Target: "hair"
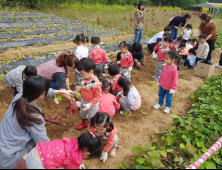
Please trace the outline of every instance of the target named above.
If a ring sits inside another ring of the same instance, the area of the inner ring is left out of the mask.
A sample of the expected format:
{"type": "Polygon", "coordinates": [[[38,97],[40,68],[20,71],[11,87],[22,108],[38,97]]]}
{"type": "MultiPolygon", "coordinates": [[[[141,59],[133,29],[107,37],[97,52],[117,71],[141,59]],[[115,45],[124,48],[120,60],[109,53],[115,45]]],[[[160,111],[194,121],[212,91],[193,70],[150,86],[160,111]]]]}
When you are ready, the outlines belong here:
{"type": "Polygon", "coordinates": [[[138,5],[138,9],[141,10],[140,7],[142,5],[143,5],[145,6],[145,2],[141,1],[140,1],[138,5]]]}
{"type": "Polygon", "coordinates": [[[177,40],[178,41],[183,41],[183,38],[182,37],[178,37],[177,40]]]}
{"type": "Polygon", "coordinates": [[[192,30],[192,24],[187,24],[185,28],[191,28],[192,30]]]}
{"type": "Polygon", "coordinates": [[[77,34],[74,40],[72,41],[76,44],[84,43],[88,43],[89,42],[89,38],[88,37],[84,37],[86,36],[82,33],[81,34],[77,34]]]}
{"type": "Polygon", "coordinates": [[[188,17],[190,20],[191,16],[189,13],[188,13],[184,15],[183,18],[187,19],[188,17]]]}
{"type": "Polygon", "coordinates": [[[189,48],[189,53],[195,54],[195,51],[192,47],[190,50],[189,48]]]}
{"type": "Polygon", "coordinates": [[[118,65],[117,64],[114,64],[110,65],[108,69],[108,73],[112,76],[114,76],[120,74],[120,70],[118,65]]]}
{"type": "Polygon", "coordinates": [[[173,39],[173,37],[171,36],[166,36],[165,38],[164,36],[164,41],[167,42],[172,43],[173,39]]]}
{"type": "Polygon", "coordinates": [[[122,41],[119,45],[119,48],[123,47],[121,48],[127,48],[129,51],[129,46],[126,41],[122,41]]]}
{"type": "Polygon", "coordinates": [[[80,60],[77,68],[79,70],[77,71],[82,71],[83,70],[89,73],[92,69],[94,71],[96,67],[96,65],[93,59],[89,58],[84,58],[80,60]]]}
{"type": "Polygon", "coordinates": [[[96,126],[94,125],[101,127],[106,128],[106,132],[111,132],[113,130],[114,126],[112,122],[109,120],[111,120],[110,116],[106,113],[102,112],[98,112],[95,116],[91,118],[90,123],[91,121],[91,126],[94,127],[96,126]]]}
{"type": "Polygon", "coordinates": [[[91,43],[94,44],[100,44],[100,37],[92,37],[91,39],[91,43]]]}
{"type": "Polygon", "coordinates": [[[207,35],[205,34],[200,34],[199,37],[200,38],[206,39],[207,37],[207,35]]]}
{"type": "Polygon", "coordinates": [[[79,150],[84,151],[86,151],[90,153],[89,158],[89,159],[99,157],[101,154],[102,150],[102,146],[100,138],[88,132],[81,134],[78,138],[79,150]]]}
{"type": "Polygon", "coordinates": [[[73,68],[77,68],[78,66],[79,60],[74,54],[70,54],[68,55],[65,53],[64,53],[60,55],[56,60],[57,65],[60,67],[64,67],[66,70],[66,66],[72,67],[75,63],[75,67],[73,68]]]}
{"type": "Polygon", "coordinates": [[[187,42],[189,42],[193,43],[193,39],[188,39],[187,42]]]}
{"type": "Polygon", "coordinates": [[[164,37],[168,36],[172,36],[171,33],[164,33],[163,35],[164,37]]]}
{"type": "Polygon", "coordinates": [[[105,80],[102,80],[102,91],[105,92],[106,92],[106,90],[109,86],[110,88],[109,94],[110,93],[112,92],[112,84],[110,83],[109,82],[106,78],[105,80]]]}
{"type": "Polygon", "coordinates": [[[201,19],[208,23],[210,22],[211,18],[208,14],[204,13],[200,15],[200,19],[201,19]]]}
{"type": "Polygon", "coordinates": [[[140,53],[141,52],[143,48],[142,49],[142,44],[139,42],[134,42],[132,46],[132,50],[133,52],[140,53]]]}
{"type": "Polygon", "coordinates": [[[127,77],[123,76],[119,78],[117,84],[121,87],[123,88],[123,95],[126,96],[128,95],[130,89],[131,83],[127,77]]]}
{"type": "Polygon", "coordinates": [[[44,115],[36,107],[28,103],[36,99],[40,96],[45,92],[45,98],[51,85],[51,82],[47,78],[39,76],[35,75],[37,76],[29,76],[25,81],[23,85],[23,94],[21,98],[16,101],[12,103],[13,109],[13,116],[16,115],[17,120],[22,129],[26,130],[26,127],[33,127],[35,123],[36,124],[40,125],[44,123],[42,120],[31,115],[33,114],[33,113],[42,115],[43,117],[44,115]]]}
{"type": "Polygon", "coordinates": [[[179,47],[181,48],[182,47],[186,47],[186,43],[185,42],[181,42],[179,47]]]}
{"type": "Polygon", "coordinates": [[[167,26],[164,28],[164,32],[167,31],[172,31],[173,28],[171,26],[167,26]]]}
{"type": "Polygon", "coordinates": [[[26,66],[23,72],[27,77],[28,77],[32,75],[37,75],[37,71],[36,67],[30,66],[26,66]]]}
{"type": "Polygon", "coordinates": [[[179,55],[178,57],[176,51],[172,50],[167,52],[166,51],[166,55],[168,55],[172,61],[174,58],[175,60],[178,59],[177,62],[177,69],[179,70],[180,59],[179,55]]]}
{"type": "Polygon", "coordinates": [[[197,38],[193,38],[193,42],[194,44],[197,40],[197,38]]]}

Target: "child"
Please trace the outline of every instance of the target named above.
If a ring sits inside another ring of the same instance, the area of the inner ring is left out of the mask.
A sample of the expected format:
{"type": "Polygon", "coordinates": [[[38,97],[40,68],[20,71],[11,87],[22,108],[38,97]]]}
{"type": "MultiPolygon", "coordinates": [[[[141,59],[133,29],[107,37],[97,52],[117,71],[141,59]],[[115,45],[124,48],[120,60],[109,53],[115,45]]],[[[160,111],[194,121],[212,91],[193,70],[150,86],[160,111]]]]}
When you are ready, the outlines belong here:
{"type": "Polygon", "coordinates": [[[199,37],[199,44],[197,50],[195,51],[196,53],[196,58],[197,56],[196,64],[198,61],[205,60],[206,60],[207,57],[209,52],[209,46],[207,42],[206,43],[207,35],[205,34],[201,34],[199,37]]]}
{"type": "Polygon", "coordinates": [[[157,55],[159,60],[156,66],[155,74],[157,75],[153,76],[151,77],[156,80],[157,81],[158,81],[161,74],[165,58],[165,55],[167,51],[170,51],[170,44],[171,44],[173,40],[172,36],[166,36],[162,42],[157,44],[154,48],[154,50],[155,52],[158,48],[158,52],[157,55]]]}
{"type": "MultiPolygon", "coordinates": [[[[75,36],[77,37],[74,39],[74,43],[77,44],[77,49],[75,51],[75,55],[79,60],[79,61],[83,58],[87,58],[89,56],[89,52],[87,46],[86,48],[85,43],[88,43],[89,42],[89,38],[88,37],[84,37],[86,36],[82,33],[75,36]]],[[[74,84],[75,86],[80,85],[80,83],[82,78],[78,70],[76,68],[75,75],[76,83],[74,84]]]]}
{"type": "MultiPolygon", "coordinates": [[[[118,81],[118,85],[123,88],[123,91],[119,92],[118,96],[121,95],[121,99],[120,97],[119,102],[121,106],[128,115],[131,115],[132,113],[132,111],[134,111],[138,110],[141,106],[141,97],[138,91],[135,87],[131,85],[130,81],[125,77],[123,76],[124,77],[120,77],[118,81]]],[[[120,114],[123,114],[123,112],[120,112],[120,114]]]]}
{"type": "Polygon", "coordinates": [[[83,79],[80,82],[81,87],[82,85],[82,89],[78,92],[80,92],[82,97],[81,101],[80,116],[82,120],[82,122],[80,125],[76,126],[76,130],[81,130],[87,127],[88,127],[88,120],[90,120],[97,112],[99,108],[99,102],[102,97],[102,92],[101,88],[102,84],[101,83],[98,79],[93,73],[96,67],[95,62],[90,58],[84,58],[79,62],[78,66],[78,70],[80,74],[83,79]]]}
{"type": "Polygon", "coordinates": [[[135,67],[139,69],[141,68],[141,65],[144,59],[144,52],[142,46],[140,42],[135,42],[134,44],[133,42],[132,49],[132,54],[134,62],[134,67],[135,67]]]}
{"type": "MultiPolygon", "coordinates": [[[[166,65],[164,65],[158,84],[159,88],[159,102],[153,107],[156,109],[160,109],[164,103],[164,99],[166,95],[166,107],[164,111],[165,113],[169,113],[172,105],[172,94],[174,94],[177,87],[178,77],[178,69],[180,69],[176,67],[174,63],[177,57],[175,51],[170,51],[166,53],[165,57],[165,61],[166,65]]],[[[178,61],[178,66],[179,64],[179,59],[178,61]]]]}
{"type": "Polygon", "coordinates": [[[183,68],[190,68],[194,66],[195,66],[196,62],[196,57],[194,53],[195,53],[194,50],[195,49],[190,49],[189,52],[189,57],[186,59],[185,60],[183,68]]]}
{"type": "Polygon", "coordinates": [[[180,43],[183,41],[182,37],[178,37],[177,39],[173,40],[172,44],[173,48],[177,51],[179,50],[180,43]]]}
{"type": "Polygon", "coordinates": [[[101,160],[104,162],[106,162],[108,157],[108,152],[110,157],[115,157],[116,151],[117,146],[118,148],[118,137],[117,135],[118,131],[111,121],[110,118],[110,117],[107,113],[99,112],[91,119],[91,127],[90,132],[94,134],[100,138],[103,146],[104,144],[105,146],[103,150],[102,155],[100,159],[101,160]]]}
{"type": "Polygon", "coordinates": [[[198,42],[198,39],[197,38],[193,38],[193,47],[197,47],[196,46],[198,42]]]}
{"type": "Polygon", "coordinates": [[[101,49],[100,46],[100,38],[98,37],[92,37],[91,40],[92,45],[93,49],[90,53],[89,58],[93,59],[96,65],[96,70],[95,68],[94,74],[95,72],[99,80],[101,80],[102,76],[103,69],[104,65],[104,63],[107,64],[108,62],[108,58],[106,53],[105,50],[101,49]]]}
{"type": "Polygon", "coordinates": [[[78,140],[74,138],[65,138],[61,140],[56,140],[47,142],[43,142],[37,143],[36,147],[32,149],[28,155],[26,160],[26,164],[28,169],[81,169],[85,169],[84,165],[82,163],[83,160],[88,160],[92,158],[100,156],[102,150],[101,149],[101,143],[100,139],[93,134],[91,133],[84,133],[80,136],[79,136],[78,140]]]}
{"type": "Polygon", "coordinates": [[[193,40],[192,39],[188,39],[187,44],[186,42],[186,47],[190,48],[189,49],[193,48],[193,40]]]}
{"type": "Polygon", "coordinates": [[[117,64],[113,64],[109,66],[108,71],[109,75],[113,77],[112,81],[111,79],[110,81],[112,85],[112,91],[111,93],[116,96],[119,92],[123,90],[122,88],[118,86],[118,83],[117,83],[119,79],[121,76],[119,68],[117,64]]]}
{"type": "Polygon", "coordinates": [[[10,71],[5,75],[5,79],[4,81],[6,85],[13,88],[14,90],[14,95],[15,97],[18,93],[23,92],[23,84],[26,78],[32,75],[37,75],[37,71],[35,67],[31,66],[30,66],[21,65],[16,68],[10,71]]]}
{"type": "Polygon", "coordinates": [[[99,103],[99,108],[98,112],[105,112],[110,116],[111,120],[112,118],[115,114],[116,110],[119,110],[120,109],[120,105],[117,101],[116,97],[113,95],[109,93],[112,91],[112,87],[111,87],[112,85],[107,81],[109,80],[102,80],[102,98],[99,103]]]}
{"type": "Polygon", "coordinates": [[[190,48],[188,47],[186,47],[186,43],[182,42],[180,45],[181,51],[182,52],[178,54],[181,55],[183,58],[184,59],[180,61],[183,62],[184,62],[185,59],[187,59],[189,54],[188,53],[188,52],[190,48]]]}
{"type": "Polygon", "coordinates": [[[192,34],[192,25],[191,24],[187,24],[185,28],[182,33],[183,42],[186,43],[188,39],[189,39],[192,34]]]}
{"type": "Polygon", "coordinates": [[[117,64],[121,64],[121,70],[120,74],[126,76],[129,80],[131,79],[131,75],[132,67],[134,64],[133,58],[131,53],[128,50],[128,46],[126,42],[127,41],[124,41],[120,43],[119,46],[120,51],[122,52],[120,57],[122,58],[117,62],[117,64]]]}

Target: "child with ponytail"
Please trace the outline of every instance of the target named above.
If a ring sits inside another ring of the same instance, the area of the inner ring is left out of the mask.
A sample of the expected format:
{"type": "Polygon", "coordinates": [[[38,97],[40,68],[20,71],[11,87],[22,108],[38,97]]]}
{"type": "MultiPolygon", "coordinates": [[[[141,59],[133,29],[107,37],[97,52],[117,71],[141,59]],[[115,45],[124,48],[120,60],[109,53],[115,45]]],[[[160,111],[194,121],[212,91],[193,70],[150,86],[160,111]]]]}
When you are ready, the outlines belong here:
{"type": "MultiPolygon", "coordinates": [[[[141,97],[138,91],[131,83],[128,78],[127,78],[123,76],[121,77],[120,77],[118,81],[118,85],[122,88],[123,88],[123,91],[119,92],[118,95],[118,96],[121,95],[121,99],[120,97],[119,102],[121,106],[128,115],[131,115],[132,113],[132,111],[134,111],[138,110],[141,106],[141,97]]],[[[121,114],[123,114],[122,110],[120,113],[121,114]]]]}
{"type": "Polygon", "coordinates": [[[177,58],[177,55],[175,51],[170,51],[166,53],[165,58],[165,63],[167,63],[163,66],[162,73],[160,77],[157,85],[159,86],[159,101],[154,107],[155,109],[159,109],[163,106],[165,97],[166,95],[166,107],[164,111],[164,112],[168,114],[169,113],[172,106],[172,96],[175,92],[176,87],[177,89],[178,76],[179,64],[180,60],[178,57],[178,68],[174,63],[177,58]]]}
{"type": "Polygon", "coordinates": [[[118,137],[117,135],[118,131],[111,121],[110,117],[107,113],[99,112],[92,118],[91,119],[91,127],[90,132],[94,134],[98,137],[99,137],[101,141],[103,146],[105,145],[104,149],[103,150],[102,155],[100,159],[101,161],[106,162],[108,158],[108,152],[110,157],[115,157],[116,151],[116,149],[118,145],[118,137]]]}

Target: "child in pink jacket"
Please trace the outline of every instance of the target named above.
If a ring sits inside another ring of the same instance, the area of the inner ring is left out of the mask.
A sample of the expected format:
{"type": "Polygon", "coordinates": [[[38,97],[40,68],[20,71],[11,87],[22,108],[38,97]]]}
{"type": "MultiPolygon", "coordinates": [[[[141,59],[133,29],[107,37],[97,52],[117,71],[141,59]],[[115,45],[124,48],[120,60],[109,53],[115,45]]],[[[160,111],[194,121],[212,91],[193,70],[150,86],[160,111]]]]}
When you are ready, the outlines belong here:
{"type": "Polygon", "coordinates": [[[101,80],[102,76],[103,69],[104,67],[104,63],[107,64],[108,62],[108,58],[106,53],[105,50],[101,49],[100,46],[100,37],[92,37],[91,40],[91,42],[93,49],[90,53],[89,58],[93,59],[96,65],[96,70],[95,68],[94,74],[95,72],[99,80],[101,80]]]}
{"type": "Polygon", "coordinates": [[[159,109],[163,106],[165,97],[166,95],[166,107],[164,111],[165,113],[169,113],[172,106],[172,96],[175,92],[176,87],[177,89],[178,75],[178,69],[174,63],[177,58],[176,52],[174,51],[170,51],[166,53],[165,58],[165,63],[166,63],[163,68],[161,76],[160,76],[158,84],[159,88],[159,101],[154,107],[155,109],[159,109]]]}
{"type": "Polygon", "coordinates": [[[102,80],[102,98],[99,103],[99,108],[98,112],[106,112],[111,118],[112,120],[112,118],[115,114],[116,110],[119,110],[120,109],[120,105],[117,101],[116,97],[114,95],[110,94],[111,90],[111,84],[107,81],[109,80],[102,80]]]}
{"type": "Polygon", "coordinates": [[[47,142],[43,142],[37,143],[36,147],[30,151],[28,155],[26,160],[26,164],[28,169],[56,169],[60,168],[71,169],[81,169],[85,168],[83,164],[82,165],[82,160],[86,160],[91,159],[91,158],[100,156],[102,150],[101,147],[101,143],[100,139],[93,134],[91,133],[83,133],[78,139],[72,138],[65,138],[61,140],[56,140],[47,142]]]}
{"type": "MultiPolygon", "coordinates": [[[[189,50],[190,48],[186,46],[186,43],[182,42],[180,45],[181,51],[182,52],[178,54],[181,55],[184,61],[185,60],[189,57],[189,50]]],[[[181,62],[182,62],[182,61],[181,60],[181,62]]]]}

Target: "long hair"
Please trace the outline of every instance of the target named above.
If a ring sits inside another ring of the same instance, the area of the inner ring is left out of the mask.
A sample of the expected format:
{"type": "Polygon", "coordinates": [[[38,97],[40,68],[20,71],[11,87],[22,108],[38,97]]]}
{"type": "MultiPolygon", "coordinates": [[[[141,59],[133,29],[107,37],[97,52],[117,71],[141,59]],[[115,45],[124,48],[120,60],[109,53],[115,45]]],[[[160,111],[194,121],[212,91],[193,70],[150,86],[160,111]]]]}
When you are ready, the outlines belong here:
{"type": "Polygon", "coordinates": [[[124,96],[128,96],[129,91],[130,89],[131,83],[127,77],[123,76],[119,78],[117,84],[121,87],[123,88],[123,94],[124,96]]]}
{"type": "Polygon", "coordinates": [[[18,122],[22,129],[26,130],[26,127],[31,127],[35,125],[33,124],[37,124],[39,125],[43,123],[40,119],[36,118],[32,115],[33,113],[42,115],[43,117],[44,115],[38,109],[29,103],[36,99],[44,93],[46,98],[49,89],[51,85],[51,82],[47,79],[45,77],[37,76],[29,76],[25,81],[23,85],[23,94],[21,98],[16,101],[12,103],[13,109],[13,116],[16,116],[18,122]]]}

